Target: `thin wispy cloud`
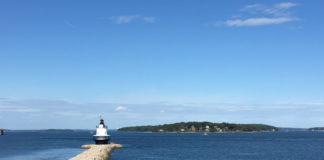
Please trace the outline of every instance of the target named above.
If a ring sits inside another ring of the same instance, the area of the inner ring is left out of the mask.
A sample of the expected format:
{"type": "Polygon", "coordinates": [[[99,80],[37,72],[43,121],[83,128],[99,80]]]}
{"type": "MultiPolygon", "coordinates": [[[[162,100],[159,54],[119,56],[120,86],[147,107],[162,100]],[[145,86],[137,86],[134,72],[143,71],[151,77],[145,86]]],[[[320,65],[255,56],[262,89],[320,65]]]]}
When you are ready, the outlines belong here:
{"type": "Polygon", "coordinates": [[[123,111],[127,110],[127,108],[123,106],[118,106],[114,109],[117,111],[123,111]]]}
{"type": "Polygon", "coordinates": [[[275,8],[284,9],[288,9],[297,5],[296,3],[287,2],[285,3],[280,3],[276,5],[275,4],[275,8]]]}
{"type": "Polygon", "coordinates": [[[252,11],[263,10],[264,8],[264,6],[260,4],[253,4],[249,5],[245,5],[242,9],[241,7],[240,11],[248,11],[248,10],[252,11]]]}
{"type": "Polygon", "coordinates": [[[130,23],[136,21],[140,21],[148,23],[154,23],[156,19],[155,17],[144,16],[140,15],[128,15],[126,16],[116,16],[116,17],[114,16],[110,17],[110,21],[111,20],[116,23],[119,24],[123,24],[130,23]]]}
{"type": "Polygon", "coordinates": [[[24,112],[22,113],[30,112],[30,113],[35,112],[39,112],[43,111],[41,109],[37,109],[28,107],[22,107],[8,106],[6,107],[0,106],[0,112],[24,112]]]}
{"type": "Polygon", "coordinates": [[[247,12],[253,14],[262,14],[276,16],[290,16],[291,13],[290,13],[289,9],[293,7],[297,6],[297,4],[288,2],[289,3],[280,3],[270,6],[259,4],[255,4],[247,5],[240,9],[241,12],[247,12]]]}
{"type": "Polygon", "coordinates": [[[257,26],[273,24],[278,24],[287,22],[292,21],[296,20],[295,19],[288,17],[280,17],[278,18],[251,18],[242,20],[240,19],[232,20],[228,20],[226,21],[226,25],[231,26],[257,26]]]}
{"type": "MultiPolygon", "coordinates": [[[[225,24],[227,26],[231,26],[229,27],[235,26],[239,27],[244,26],[260,26],[265,25],[280,24],[295,21],[299,19],[293,16],[292,15],[290,11],[291,8],[297,6],[297,3],[285,2],[282,3],[275,4],[271,6],[270,6],[259,4],[252,4],[244,6],[239,10],[241,12],[239,18],[235,18],[239,16],[236,16],[231,18],[222,23],[221,24],[225,24]]],[[[218,21],[217,25],[219,25],[220,23],[218,21]]]]}

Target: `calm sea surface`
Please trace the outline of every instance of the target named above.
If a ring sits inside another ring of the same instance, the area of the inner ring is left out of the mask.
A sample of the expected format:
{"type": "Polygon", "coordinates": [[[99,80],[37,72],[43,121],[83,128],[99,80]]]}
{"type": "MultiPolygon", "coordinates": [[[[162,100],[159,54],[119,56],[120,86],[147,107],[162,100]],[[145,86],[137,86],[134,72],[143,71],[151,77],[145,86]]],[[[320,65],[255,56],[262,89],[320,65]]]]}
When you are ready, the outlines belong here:
{"type": "MultiPolygon", "coordinates": [[[[179,160],[185,159],[188,160],[225,159],[242,160],[256,160],[263,159],[274,160],[278,159],[283,160],[317,160],[324,159],[324,132],[310,132],[306,131],[294,132],[237,133],[209,134],[205,136],[199,133],[191,134],[138,133],[131,133],[112,131],[110,132],[113,142],[124,145],[124,149],[116,149],[111,156],[111,160],[149,160],[179,160]]],[[[81,145],[92,143],[92,136],[89,131],[59,132],[35,131],[7,131],[4,136],[0,136],[0,160],[65,160],[74,156],[82,152],[81,145]]]]}

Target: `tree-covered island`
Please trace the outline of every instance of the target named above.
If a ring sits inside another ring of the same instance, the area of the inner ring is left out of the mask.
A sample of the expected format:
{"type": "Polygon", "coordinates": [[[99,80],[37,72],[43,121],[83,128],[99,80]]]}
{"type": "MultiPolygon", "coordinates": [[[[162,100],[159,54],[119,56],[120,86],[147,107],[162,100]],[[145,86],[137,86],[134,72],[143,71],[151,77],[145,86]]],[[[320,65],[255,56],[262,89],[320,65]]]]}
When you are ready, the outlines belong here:
{"type": "Polygon", "coordinates": [[[118,131],[139,132],[174,132],[172,133],[181,132],[252,132],[271,131],[276,131],[279,129],[273,126],[261,124],[241,124],[227,123],[223,122],[223,123],[201,122],[181,122],[179,123],[159,125],[152,126],[154,125],[143,126],[125,127],[118,129],[118,131]]]}

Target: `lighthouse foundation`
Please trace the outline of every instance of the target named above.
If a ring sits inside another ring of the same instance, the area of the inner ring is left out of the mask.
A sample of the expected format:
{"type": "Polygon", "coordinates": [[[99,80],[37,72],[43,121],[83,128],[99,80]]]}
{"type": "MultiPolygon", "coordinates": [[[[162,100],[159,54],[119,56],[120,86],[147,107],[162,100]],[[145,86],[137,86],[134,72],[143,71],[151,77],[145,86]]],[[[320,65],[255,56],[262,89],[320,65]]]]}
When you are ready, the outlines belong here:
{"type": "Polygon", "coordinates": [[[96,144],[110,144],[110,136],[94,136],[93,138],[96,144]]]}

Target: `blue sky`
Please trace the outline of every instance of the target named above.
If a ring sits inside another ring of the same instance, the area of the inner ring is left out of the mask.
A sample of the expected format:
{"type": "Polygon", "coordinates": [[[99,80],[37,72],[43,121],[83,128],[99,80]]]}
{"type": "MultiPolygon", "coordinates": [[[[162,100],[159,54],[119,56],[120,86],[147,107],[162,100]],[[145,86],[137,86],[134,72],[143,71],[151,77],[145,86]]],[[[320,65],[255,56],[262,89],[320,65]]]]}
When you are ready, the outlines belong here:
{"type": "Polygon", "coordinates": [[[94,128],[100,114],[106,119],[110,128],[134,125],[171,123],[182,121],[201,121],[247,123],[263,123],[283,127],[303,127],[324,126],[324,45],[324,23],[323,2],[319,0],[310,1],[302,0],[281,1],[277,0],[262,1],[252,0],[205,1],[191,0],[121,0],[117,1],[101,0],[96,1],[64,0],[34,0],[30,1],[2,0],[0,7],[0,128],[19,129],[64,128],[94,128]]]}

